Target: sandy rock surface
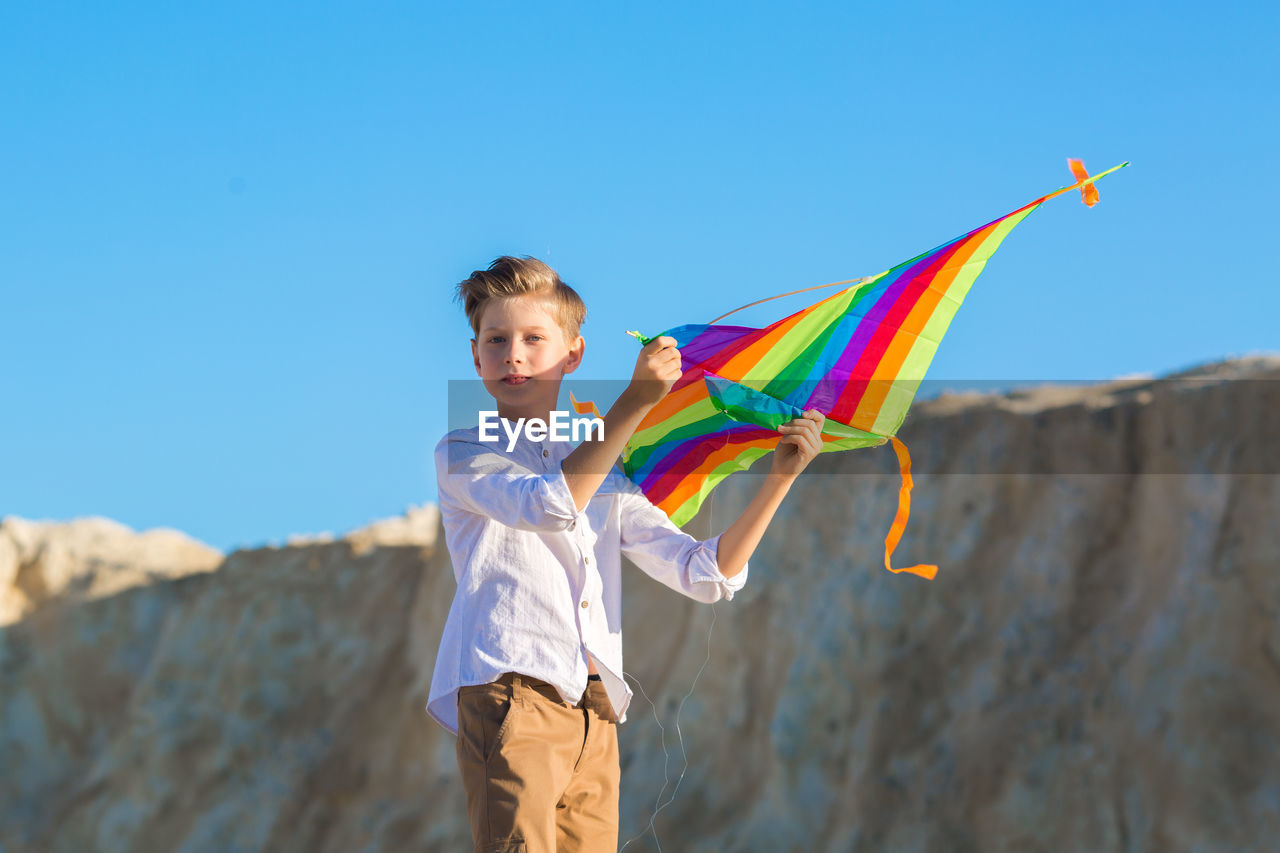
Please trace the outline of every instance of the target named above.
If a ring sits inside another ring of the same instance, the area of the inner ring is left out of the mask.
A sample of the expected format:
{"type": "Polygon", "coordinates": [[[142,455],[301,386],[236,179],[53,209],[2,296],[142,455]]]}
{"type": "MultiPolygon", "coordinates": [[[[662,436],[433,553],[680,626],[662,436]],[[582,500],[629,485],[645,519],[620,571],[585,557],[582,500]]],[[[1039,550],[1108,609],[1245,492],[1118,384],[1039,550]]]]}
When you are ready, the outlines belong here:
{"type": "Polygon", "coordinates": [[[51,601],[91,600],[149,583],[216,569],[224,559],[221,552],[175,530],[160,528],[138,533],[113,520],[97,517],[83,518],[67,522],[37,521],[8,516],[0,519],[0,625],[10,624],[51,601]]]}

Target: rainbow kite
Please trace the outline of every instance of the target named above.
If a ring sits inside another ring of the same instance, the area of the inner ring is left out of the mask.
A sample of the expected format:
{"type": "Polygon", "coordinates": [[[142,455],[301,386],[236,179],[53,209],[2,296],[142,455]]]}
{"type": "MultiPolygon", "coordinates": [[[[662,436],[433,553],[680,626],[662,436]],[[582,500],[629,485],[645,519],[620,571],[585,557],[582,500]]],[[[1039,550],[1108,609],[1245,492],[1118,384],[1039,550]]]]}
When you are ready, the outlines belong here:
{"type": "MultiPolygon", "coordinates": [[[[749,468],[753,461],[773,450],[780,438],[775,428],[811,408],[825,414],[822,452],[844,450],[893,442],[903,479],[897,516],[886,539],[885,568],[933,578],[938,567],[925,565],[894,569],[889,560],[909,516],[910,462],[905,446],[895,437],[940,342],[963,299],[988,260],[1011,230],[1046,200],[1079,187],[1086,205],[1098,202],[1094,181],[1125,166],[1126,162],[1090,178],[1079,160],[1068,160],[1077,183],[1045,195],[1012,212],[880,274],[857,281],[822,301],[763,328],[717,325],[683,325],[660,333],[676,339],[684,372],[664,399],[645,416],[623,453],[623,471],[679,526],[690,520],[715,486],[732,472],[749,468]]],[[[633,332],[643,343],[651,339],[633,332]]]]}

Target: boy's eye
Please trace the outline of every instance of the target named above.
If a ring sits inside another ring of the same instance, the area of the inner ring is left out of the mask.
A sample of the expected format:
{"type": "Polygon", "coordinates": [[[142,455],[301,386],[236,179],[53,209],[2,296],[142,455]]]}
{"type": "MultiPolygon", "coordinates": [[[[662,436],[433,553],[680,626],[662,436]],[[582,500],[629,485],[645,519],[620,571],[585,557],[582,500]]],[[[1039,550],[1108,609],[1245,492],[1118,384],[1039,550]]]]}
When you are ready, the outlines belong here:
{"type": "MultiPolygon", "coordinates": [[[[505,342],[506,340],[505,336],[499,335],[494,335],[486,339],[486,342],[496,344],[505,342]]],[[[537,334],[530,334],[525,337],[525,341],[539,342],[545,339],[543,335],[537,334]]]]}

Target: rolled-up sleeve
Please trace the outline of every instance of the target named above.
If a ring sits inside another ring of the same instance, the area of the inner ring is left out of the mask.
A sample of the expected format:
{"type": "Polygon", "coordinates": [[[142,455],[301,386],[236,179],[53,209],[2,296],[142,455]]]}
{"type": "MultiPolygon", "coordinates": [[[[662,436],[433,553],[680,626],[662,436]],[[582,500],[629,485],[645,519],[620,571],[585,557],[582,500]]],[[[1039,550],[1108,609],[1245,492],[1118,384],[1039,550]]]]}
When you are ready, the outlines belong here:
{"type": "Polygon", "coordinates": [[[644,572],[665,585],[693,599],[709,603],[723,598],[729,600],[746,584],[748,569],[746,565],[731,578],[726,578],[719,569],[717,555],[719,535],[707,540],[699,540],[681,530],[634,485],[621,494],[621,550],[644,572]]]}
{"type": "Polygon", "coordinates": [[[442,508],[448,505],[491,518],[513,528],[529,531],[559,531],[571,527],[579,514],[560,466],[545,473],[534,472],[491,446],[454,437],[446,436],[437,446],[435,452],[439,496],[442,508]]]}

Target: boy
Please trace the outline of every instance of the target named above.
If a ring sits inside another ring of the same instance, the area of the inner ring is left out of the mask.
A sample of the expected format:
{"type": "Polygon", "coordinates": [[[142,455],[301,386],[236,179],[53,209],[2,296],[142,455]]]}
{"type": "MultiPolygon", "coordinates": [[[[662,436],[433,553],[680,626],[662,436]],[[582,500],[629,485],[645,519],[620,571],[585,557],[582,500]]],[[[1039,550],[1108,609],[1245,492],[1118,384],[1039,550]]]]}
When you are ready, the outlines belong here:
{"type": "Polygon", "coordinates": [[[474,365],[503,422],[496,442],[478,425],[446,434],[436,449],[440,509],[458,588],[443,632],[426,710],[457,737],[457,754],[476,851],[613,851],[617,847],[619,768],[616,724],[623,721],[632,693],[622,677],[620,560],[623,553],[650,576],[688,596],[707,603],[732,596],[746,581],[747,561],[793,481],[820,449],[823,416],[814,410],[782,426],[770,474],[741,516],[721,535],[700,542],[679,529],[613,466],[638,424],[682,374],[675,339],[660,336],[640,350],[631,383],[604,417],[603,434],[572,448],[564,441],[536,440],[525,431],[510,437],[521,418],[550,422],[562,378],[583,362],[585,304],[549,267],[536,259],[503,256],[457,285],[475,336],[471,343],[474,365]]]}

